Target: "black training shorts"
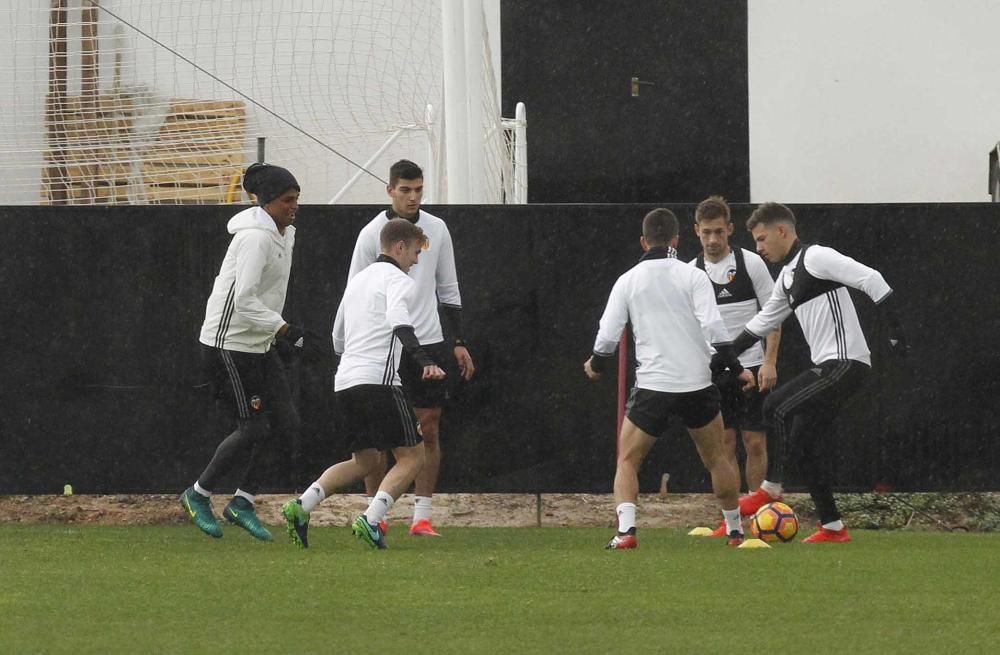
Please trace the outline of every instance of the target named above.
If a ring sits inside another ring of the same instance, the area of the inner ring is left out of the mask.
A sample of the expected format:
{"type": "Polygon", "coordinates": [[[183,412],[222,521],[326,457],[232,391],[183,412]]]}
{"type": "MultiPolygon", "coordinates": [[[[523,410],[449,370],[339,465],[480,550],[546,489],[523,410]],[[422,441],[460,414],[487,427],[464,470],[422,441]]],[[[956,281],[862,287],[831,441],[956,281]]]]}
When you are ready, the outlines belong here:
{"type": "Polygon", "coordinates": [[[423,368],[416,363],[413,358],[405,354],[402,356],[399,368],[399,374],[405,393],[415,407],[425,409],[444,407],[450,398],[452,386],[459,375],[452,344],[446,342],[440,342],[435,344],[421,345],[424,352],[447,374],[444,380],[421,380],[423,368]]]}
{"type": "MultiPolygon", "coordinates": [[[[747,391],[740,390],[738,383],[734,382],[720,387],[721,401],[721,411],[725,428],[758,432],[764,432],[763,411],[763,404],[768,392],[762,392],[756,387],[747,391]]],[[[754,373],[755,379],[759,372],[759,366],[747,367],[754,373]]]]}
{"type": "Polygon", "coordinates": [[[368,449],[387,450],[418,445],[422,440],[420,429],[413,409],[399,386],[364,384],[337,391],[335,395],[337,410],[336,424],[338,432],[347,443],[351,452],[368,449]]]}
{"type": "Polygon", "coordinates": [[[658,437],[666,431],[671,416],[677,416],[687,428],[700,428],[712,421],[720,412],[720,395],[717,386],[711,385],[703,389],[690,392],[672,393],[633,388],[626,407],[626,415],[632,423],[651,436],[658,437]]]}

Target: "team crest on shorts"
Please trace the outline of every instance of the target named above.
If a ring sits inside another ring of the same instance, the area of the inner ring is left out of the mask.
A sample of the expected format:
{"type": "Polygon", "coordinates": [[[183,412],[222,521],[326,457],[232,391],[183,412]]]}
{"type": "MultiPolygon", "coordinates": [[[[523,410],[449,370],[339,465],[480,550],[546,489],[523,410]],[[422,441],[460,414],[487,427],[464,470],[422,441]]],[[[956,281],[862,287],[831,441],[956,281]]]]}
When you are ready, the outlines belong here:
{"type": "Polygon", "coordinates": [[[259,395],[255,395],[250,398],[249,403],[250,408],[255,411],[261,411],[262,407],[262,400],[259,395]]]}
{"type": "Polygon", "coordinates": [[[422,437],[423,439],[423,434],[421,424],[418,420],[416,423],[416,428],[418,435],[422,437]]]}

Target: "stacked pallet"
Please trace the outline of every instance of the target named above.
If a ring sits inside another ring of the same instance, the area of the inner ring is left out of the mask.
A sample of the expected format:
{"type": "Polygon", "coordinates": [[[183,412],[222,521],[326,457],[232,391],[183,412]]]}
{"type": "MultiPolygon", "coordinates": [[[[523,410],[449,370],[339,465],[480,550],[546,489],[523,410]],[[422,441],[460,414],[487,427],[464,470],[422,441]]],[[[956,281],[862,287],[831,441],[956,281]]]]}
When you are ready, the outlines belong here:
{"type": "Polygon", "coordinates": [[[127,203],[134,115],[134,106],[130,99],[109,94],[92,97],[50,95],[46,101],[46,111],[50,118],[47,148],[43,154],[41,204],[89,203],[110,204],[127,203]]]}
{"type": "Polygon", "coordinates": [[[243,101],[211,101],[174,99],[154,141],[143,153],[142,160],[143,201],[150,203],[184,203],[205,204],[235,202],[240,199],[240,183],[246,134],[246,109],[243,101]]]}

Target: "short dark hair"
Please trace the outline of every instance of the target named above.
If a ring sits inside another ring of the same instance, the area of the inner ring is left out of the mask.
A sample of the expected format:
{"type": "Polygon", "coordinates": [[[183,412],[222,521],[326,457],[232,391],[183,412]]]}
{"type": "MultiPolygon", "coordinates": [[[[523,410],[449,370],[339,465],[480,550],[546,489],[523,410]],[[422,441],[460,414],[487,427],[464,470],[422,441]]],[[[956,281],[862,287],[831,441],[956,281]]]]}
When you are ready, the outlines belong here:
{"type": "Polygon", "coordinates": [[[657,208],[646,214],[642,224],[642,233],[649,246],[667,246],[678,234],[678,219],[672,211],[664,208],[657,208]]]}
{"type": "Polygon", "coordinates": [[[422,229],[414,223],[402,218],[394,218],[387,221],[380,232],[380,244],[383,251],[390,249],[396,243],[400,241],[404,241],[408,243],[415,241],[422,243],[426,242],[426,237],[422,229]]]}
{"type": "Polygon", "coordinates": [[[395,187],[399,179],[414,180],[423,178],[423,173],[421,168],[416,164],[410,160],[402,159],[393,164],[390,168],[389,179],[389,187],[395,187]]]}
{"type": "Polygon", "coordinates": [[[695,220],[699,223],[703,221],[724,218],[728,224],[731,220],[731,216],[730,209],[725,199],[721,196],[717,195],[713,195],[702,201],[697,207],[695,213],[695,220]]]}
{"type": "Polygon", "coordinates": [[[796,223],[796,219],[792,211],[787,207],[779,203],[773,202],[766,202],[756,208],[747,221],[746,225],[748,230],[753,230],[758,224],[769,225],[780,223],[789,224],[795,227],[796,223]]]}

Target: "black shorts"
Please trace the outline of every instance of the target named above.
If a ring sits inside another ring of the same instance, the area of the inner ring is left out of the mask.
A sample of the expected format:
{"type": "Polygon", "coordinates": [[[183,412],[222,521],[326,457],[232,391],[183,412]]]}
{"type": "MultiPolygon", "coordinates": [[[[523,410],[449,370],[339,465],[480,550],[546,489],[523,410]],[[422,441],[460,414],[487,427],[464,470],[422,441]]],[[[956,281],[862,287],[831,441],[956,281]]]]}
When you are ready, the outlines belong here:
{"type": "MultiPolygon", "coordinates": [[[[762,392],[756,387],[746,392],[740,389],[736,383],[720,387],[721,401],[721,411],[725,428],[758,432],[764,432],[763,411],[763,404],[768,392],[762,392]]],[[[747,367],[754,373],[755,379],[758,374],[760,366],[747,367]]]]}
{"type": "Polygon", "coordinates": [[[265,353],[249,353],[215,348],[202,344],[203,363],[211,392],[216,399],[224,399],[234,408],[237,419],[247,419],[256,414],[269,413],[291,402],[291,394],[283,363],[274,348],[265,353]]]}
{"type": "Polygon", "coordinates": [[[713,385],[703,389],[691,392],[671,393],[633,388],[626,407],[626,415],[632,423],[651,436],[658,437],[666,431],[671,416],[677,416],[687,428],[700,428],[711,422],[719,413],[719,389],[713,385]]]}
{"type": "Polygon", "coordinates": [[[422,350],[447,374],[444,380],[421,380],[423,369],[409,356],[404,353],[399,366],[399,374],[405,393],[415,407],[424,409],[444,407],[451,396],[451,386],[459,375],[452,344],[445,342],[426,345],[421,344],[422,350]]]}
{"type": "Polygon", "coordinates": [[[401,388],[397,386],[362,384],[335,393],[337,409],[337,430],[344,438],[352,452],[368,449],[389,450],[400,447],[411,447],[423,442],[413,408],[407,400],[401,388]]]}

